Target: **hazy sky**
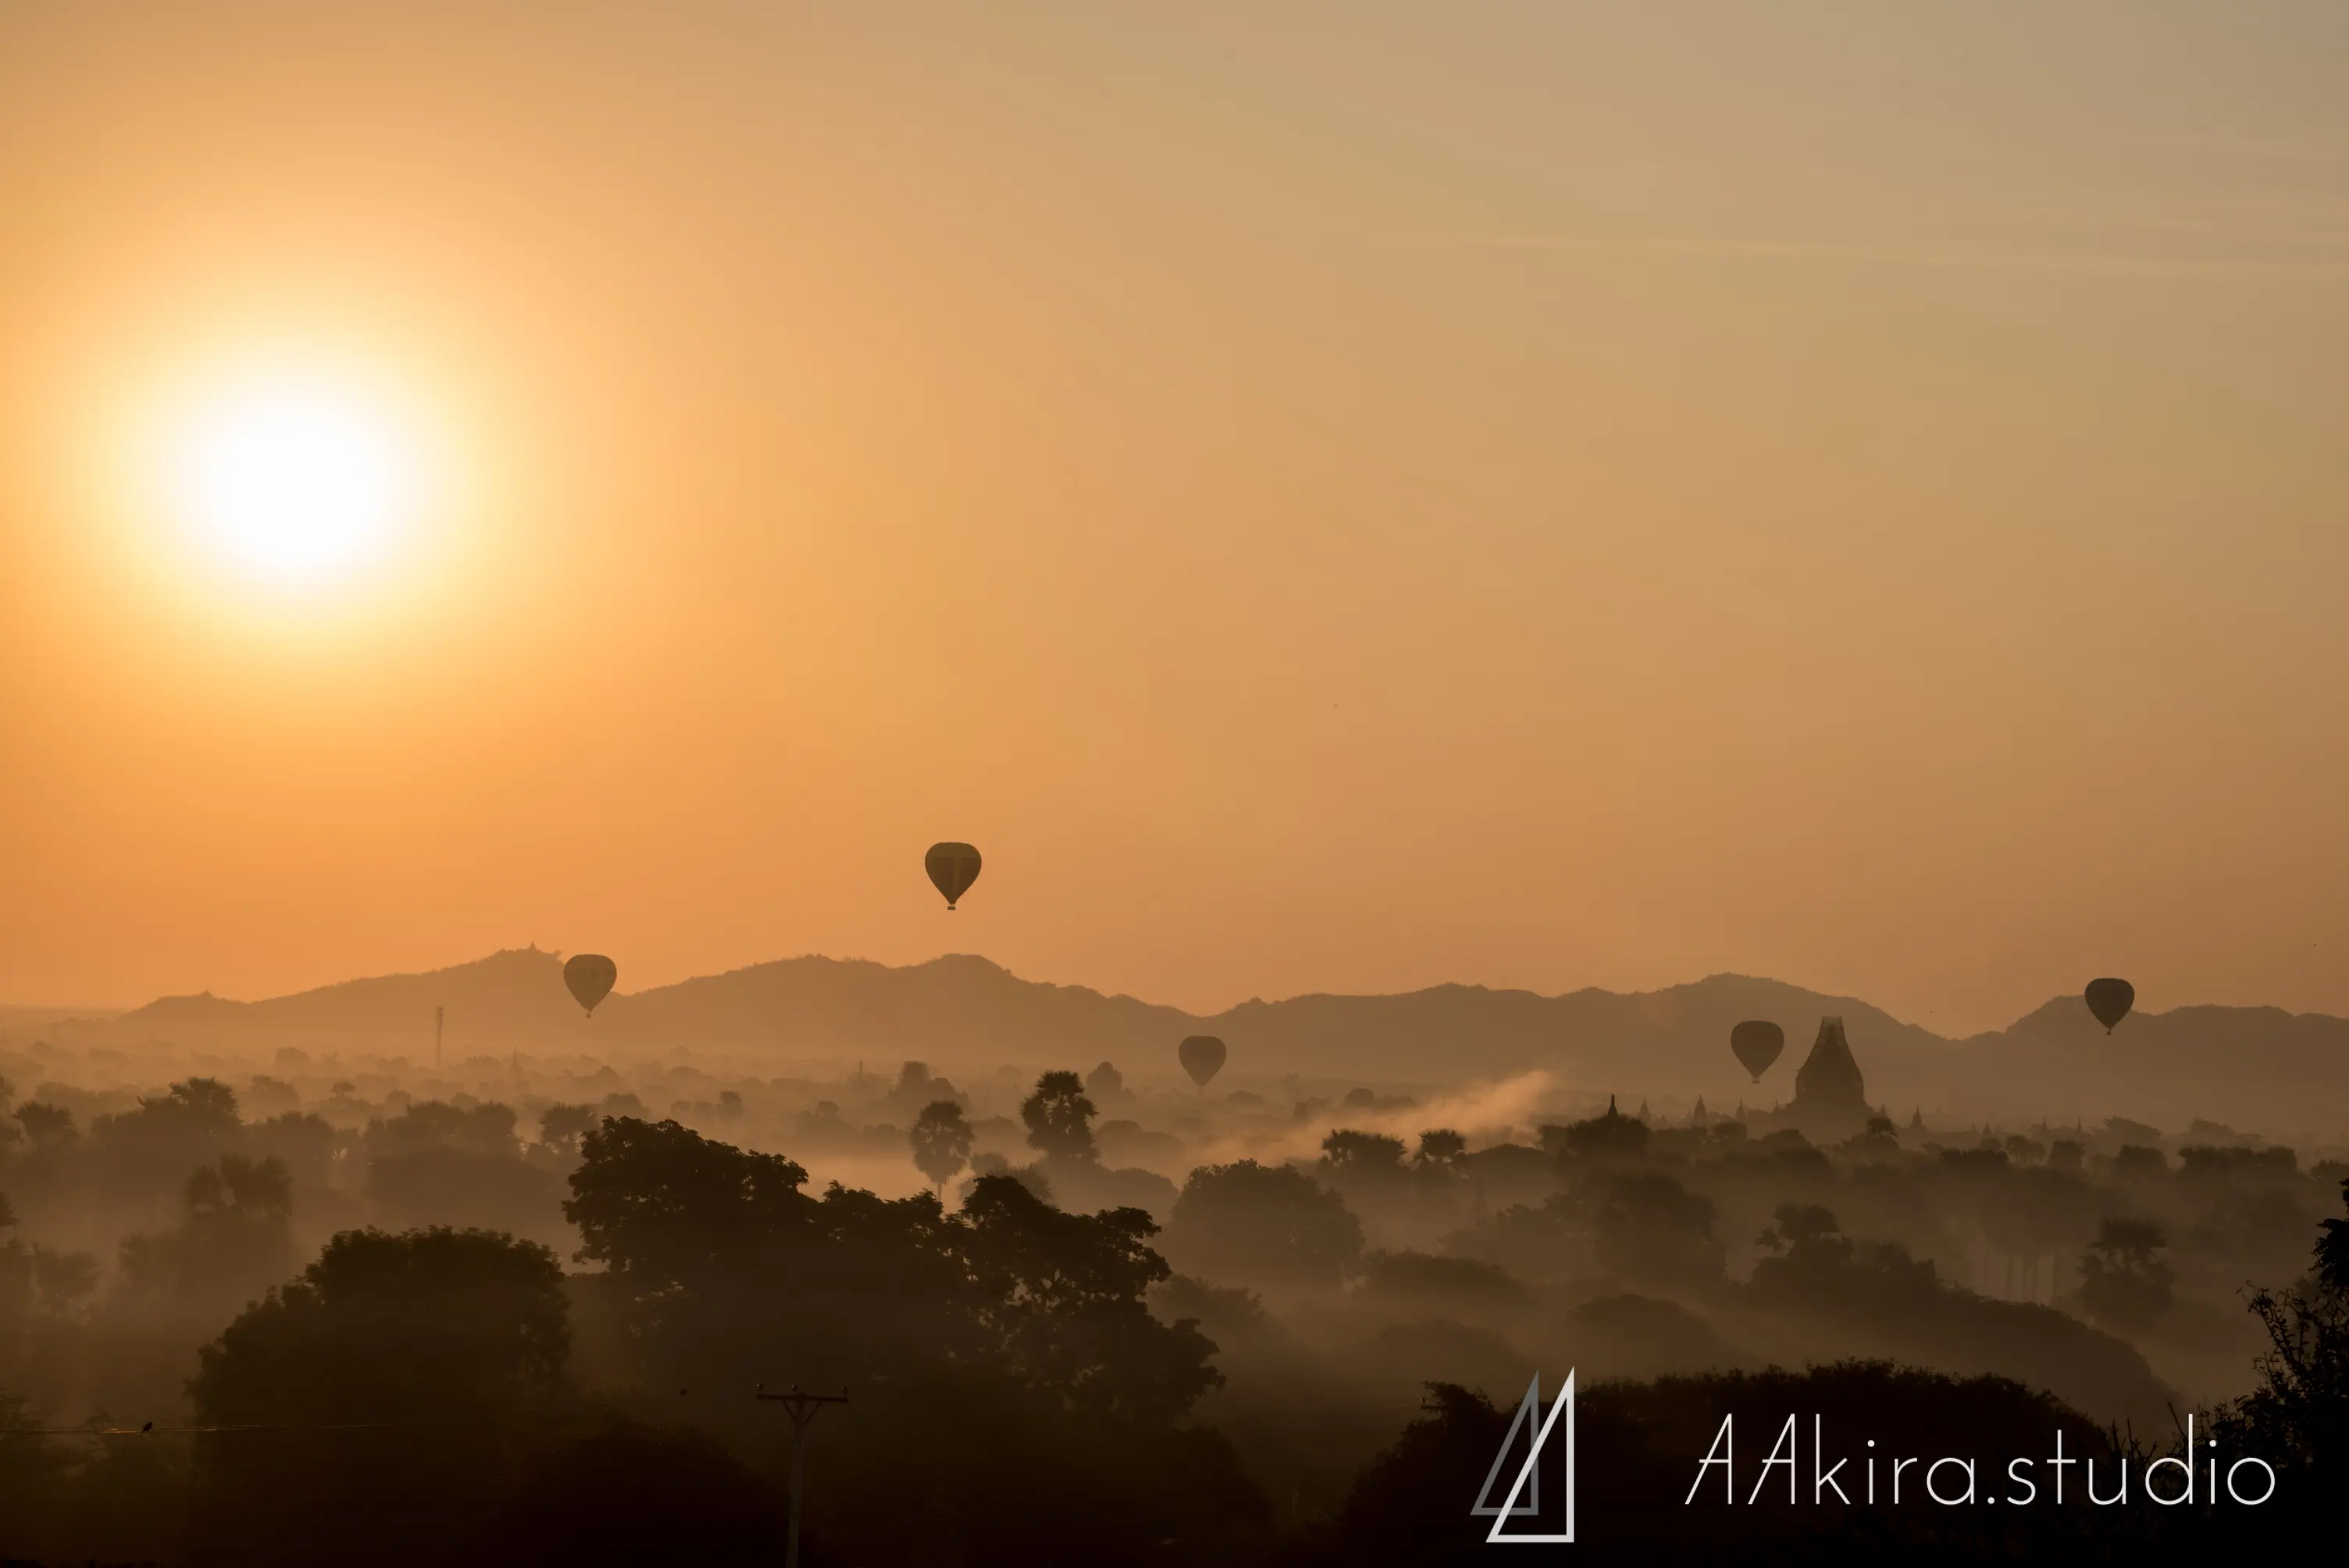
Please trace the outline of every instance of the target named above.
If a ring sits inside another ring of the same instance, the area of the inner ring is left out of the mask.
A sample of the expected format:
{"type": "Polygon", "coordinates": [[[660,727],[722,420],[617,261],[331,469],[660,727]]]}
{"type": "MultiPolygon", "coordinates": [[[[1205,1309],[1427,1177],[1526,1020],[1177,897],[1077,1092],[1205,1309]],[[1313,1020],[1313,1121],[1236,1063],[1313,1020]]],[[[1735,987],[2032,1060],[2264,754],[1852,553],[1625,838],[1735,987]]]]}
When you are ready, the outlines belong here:
{"type": "Polygon", "coordinates": [[[2133,976],[2148,1008],[2214,1000],[2349,1011],[2349,5],[0,5],[0,998],[119,1004],[199,987],[249,996],[526,944],[612,953],[625,990],[802,951],[902,962],[976,950],[1026,974],[1188,1005],[1437,982],[1647,988],[1729,968],[1857,993],[1944,1032],[1997,1024],[2102,972],[2133,976]],[[419,479],[395,545],[365,571],[306,592],[254,582],[199,554],[151,479],[159,429],[266,375],[335,382],[393,422],[419,479]],[[952,916],[921,877],[926,844],[975,841],[988,870],[952,916]]]}

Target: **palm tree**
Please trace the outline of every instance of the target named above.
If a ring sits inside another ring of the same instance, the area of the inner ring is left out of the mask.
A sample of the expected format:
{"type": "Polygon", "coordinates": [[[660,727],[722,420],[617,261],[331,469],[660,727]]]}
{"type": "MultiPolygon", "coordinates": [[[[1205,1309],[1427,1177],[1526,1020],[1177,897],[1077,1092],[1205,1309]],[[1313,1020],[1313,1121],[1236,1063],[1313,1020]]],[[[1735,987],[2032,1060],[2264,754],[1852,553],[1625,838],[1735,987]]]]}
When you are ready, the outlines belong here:
{"type": "Polygon", "coordinates": [[[914,1161],[944,1198],[945,1184],[967,1165],[974,1134],[958,1104],[948,1099],[929,1103],[920,1113],[909,1132],[914,1161]]]}

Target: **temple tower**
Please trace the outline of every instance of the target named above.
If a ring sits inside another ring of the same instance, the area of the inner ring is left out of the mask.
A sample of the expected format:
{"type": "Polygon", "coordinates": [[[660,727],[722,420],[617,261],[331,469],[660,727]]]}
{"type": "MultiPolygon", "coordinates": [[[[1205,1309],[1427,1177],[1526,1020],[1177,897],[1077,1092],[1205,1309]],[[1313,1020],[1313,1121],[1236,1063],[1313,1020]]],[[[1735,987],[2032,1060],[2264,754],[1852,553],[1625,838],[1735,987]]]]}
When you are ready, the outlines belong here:
{"type": "Polygon", "coordinates": [[[1815,1142],[1840,1140],[1865,1130],[1871,1112],[1865,1097],[1864,1078],[1848,1044],[1841,1016],[1824,1017],[1812,1049],[1795,1076],[1795,1096],[1786,1119],[1815,1142]]]}

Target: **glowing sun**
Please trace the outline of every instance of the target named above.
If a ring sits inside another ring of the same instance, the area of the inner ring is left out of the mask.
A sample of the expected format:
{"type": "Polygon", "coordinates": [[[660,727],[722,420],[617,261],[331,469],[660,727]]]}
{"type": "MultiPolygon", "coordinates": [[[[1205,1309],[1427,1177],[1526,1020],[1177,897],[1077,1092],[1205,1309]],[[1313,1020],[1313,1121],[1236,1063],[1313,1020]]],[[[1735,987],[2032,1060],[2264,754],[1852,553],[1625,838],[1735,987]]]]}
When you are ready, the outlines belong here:
{"type": "Polygon", "coordinates": [[[419,476],[416,455],[395,420],[353,391],[310,383],[285,382],[244,387],[207,401],[189,418],[177,446],[173,489],[183,521],[223,562],[254,578],[290,587],[345,577],[381,554],[411,516],[419,476]]]}

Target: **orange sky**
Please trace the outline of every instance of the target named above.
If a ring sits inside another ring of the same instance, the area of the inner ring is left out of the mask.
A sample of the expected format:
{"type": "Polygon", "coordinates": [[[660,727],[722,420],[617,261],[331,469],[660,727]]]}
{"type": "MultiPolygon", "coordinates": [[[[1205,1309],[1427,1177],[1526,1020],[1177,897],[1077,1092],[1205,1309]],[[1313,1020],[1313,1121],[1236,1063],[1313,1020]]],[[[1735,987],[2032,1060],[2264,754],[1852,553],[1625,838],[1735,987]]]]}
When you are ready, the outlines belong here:
{"type": "Polygon", "coordinates": [[[114,1004],[200,987],[246,996],[536,944],[614,954],[626,989],[802,951],[901,961],[978,950],[1023,973],[1188,1005],[1438,982],[1636,988],[1733,969],[1857,993],[1944,1032],[1997,1024],[2099,972],[2132,975],[2147,1007],[2224,1000],[2349,1013],[2349,10],[2336,6],[1361,6],[173,5],[0,10],[0,998],[114,1004]],[[272,356],[337,366],[400,399],[429,435],[439,488],[397,562],[305,599],[198,570],[133,477],[150,410],[272,356]],[[988,872],[951,917],[921,879],[921,851],[943,837],[981,844],[988,872]]]}

